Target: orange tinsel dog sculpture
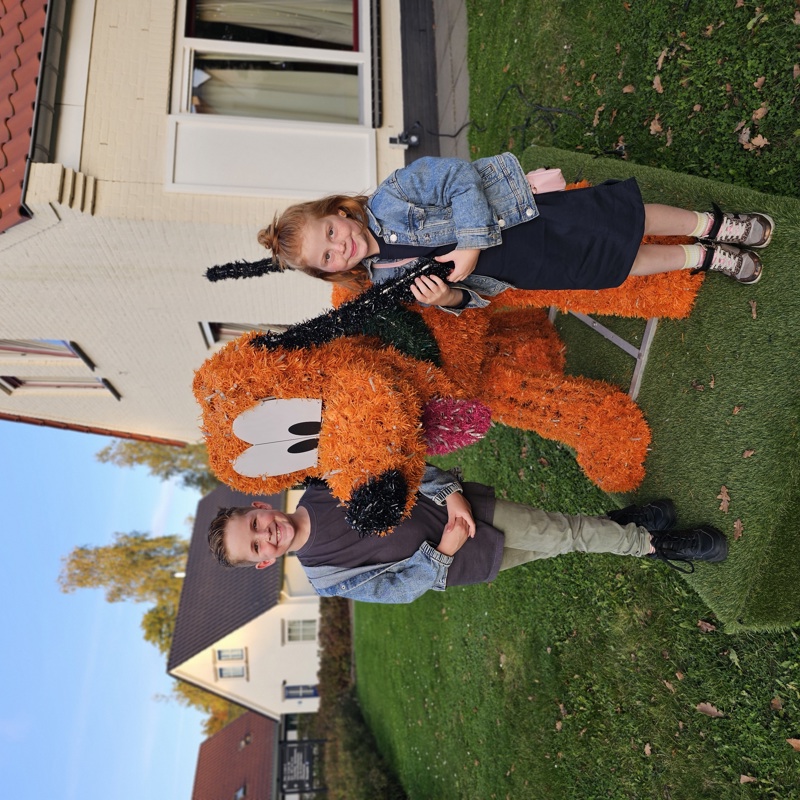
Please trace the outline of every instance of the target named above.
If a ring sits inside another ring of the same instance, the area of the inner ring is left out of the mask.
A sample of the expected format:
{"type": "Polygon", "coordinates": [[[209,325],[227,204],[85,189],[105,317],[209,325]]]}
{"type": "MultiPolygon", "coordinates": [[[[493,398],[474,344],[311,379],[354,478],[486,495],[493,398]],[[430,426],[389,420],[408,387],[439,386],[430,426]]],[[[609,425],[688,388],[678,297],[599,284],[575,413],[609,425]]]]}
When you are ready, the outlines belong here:
{"type": "MultiPolygon", "coordinates": [[[[212,469],[222,481],[243,492],[270,494],[312,478],[325,479],[334,494],[347,505],[349,522],[364,535],[388,533],[411,509],[423,474],[426,454],[443,450],[432,445],[436,433],[422,425],[426,413],[444,400],[454,403],[453,426],[464,428],[460,444],[482,435],[480,409],[496,421],[566,443],[575,451],[578,463],[592,480],[608,491],[629,491],[640,483],[651,434],[639,408],[623,391],[604,382],[565,376],[562,344],[544,312],[538,309],[472,310],[455,317],[434,309],[412,311],[393,297],[410,298],[407,286],[420,273],[414,270],[394,285],[377,286],[326,315],[289,329],[286,334],[247,333],[212,356],[196,374],[193,391],[203,410],[203,425],[212,469]]],[[[430,271],[451,269],[433,262],[424,267],[430,271]]]]}

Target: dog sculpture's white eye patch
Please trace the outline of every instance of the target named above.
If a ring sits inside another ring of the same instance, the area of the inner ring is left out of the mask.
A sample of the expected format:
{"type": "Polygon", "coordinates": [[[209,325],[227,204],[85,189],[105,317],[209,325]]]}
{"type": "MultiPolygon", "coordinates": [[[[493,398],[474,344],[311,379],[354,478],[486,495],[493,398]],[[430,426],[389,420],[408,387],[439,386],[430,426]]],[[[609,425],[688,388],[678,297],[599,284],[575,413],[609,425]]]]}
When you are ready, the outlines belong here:
{"type": "Polygon", "coordinates": [[[269,398],[237,416],[232,427],[233,433],[240,439],[252,445],[237,458],[233,465],[235,472],[246,477],[272,477],[309,469],[317,464],[318,437],[321,426],[322,399],[304,398],[283,399],[269,398]]]}

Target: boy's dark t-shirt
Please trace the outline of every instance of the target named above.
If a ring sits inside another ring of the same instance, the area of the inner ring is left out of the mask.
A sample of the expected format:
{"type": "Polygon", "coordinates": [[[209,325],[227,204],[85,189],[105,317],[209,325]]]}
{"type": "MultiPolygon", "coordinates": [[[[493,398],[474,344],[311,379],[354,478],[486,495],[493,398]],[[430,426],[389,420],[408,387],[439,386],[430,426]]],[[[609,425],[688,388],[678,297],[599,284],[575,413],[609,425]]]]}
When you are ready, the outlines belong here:
{"type": "MultiPolygon", "coordinates": [[[[388,536],[362,538],[345,522],[345,509],[326,487],[310,486],[298,503],[309,512],[311,531],[307,542],[296,554],[302,565],[310,567],[327,566],[350,568],[398,562],[411,557],[426,540],[436,545],[440,540],[448,518],[446,507],[437,505],[420,494],[409,518],[404,521],[388,536]]],[[[464,496],[469,500],[476,523],[476,537],[467,540],[456,554],[448,571],[447,586],[462,585],[491,581],[496,577],[501,563],[504,537],[502,532],[491,526],[494,510],[494,490],[481,484],[463,483],[464,496]]]]}

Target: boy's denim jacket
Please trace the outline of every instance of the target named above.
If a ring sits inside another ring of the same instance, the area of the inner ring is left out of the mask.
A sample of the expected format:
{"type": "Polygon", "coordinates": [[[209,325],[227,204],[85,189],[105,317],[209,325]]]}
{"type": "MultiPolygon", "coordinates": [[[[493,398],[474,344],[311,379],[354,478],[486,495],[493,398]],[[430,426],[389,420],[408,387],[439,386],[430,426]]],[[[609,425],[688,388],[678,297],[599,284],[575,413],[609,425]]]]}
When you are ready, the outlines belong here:
{"type": "MultiPolygon", "coordinates": [[[[423,542],[419,549],[410,557],[399,562],[350,568],[325,566],[303,567],[316,593],[322,596],[340,596],[360,601],[392,604],[409,603],[430,589],[445,591],[448,569],[453,560],[452,556],[443,555],[430,542],[423,542]]],[[[450,474],[428,464],[419,491],[441,506],[449,494],[461,490],[461,484],[450,474]]]]}
{"type": "MultiPolygon", "coordinates": [[[[395,172],[381,184],[368,201],[366,211],[371,232],[390,243],[435,247],[454,243],[458,249],[476,248],[483,249],[501,244],[502,229],[533,220],[538,214],[533,194],[518,160],[510,152],[472,162],[451,158],[424,157],[395,172]]],[[[489,302],[478,295],[495,296],[510,286],[506,282],[474,274],[453,286],[466,289],[470,294],[469,308],[485,307],[489,302]]],[[[372,281],[380,283],[398,276],[409,261],[398,262],[398,267],[371,268],[380,259],[373,257],[367,265],[372,281]]],[[[461,310],[444,309],[457,314],[461,310]]]]}

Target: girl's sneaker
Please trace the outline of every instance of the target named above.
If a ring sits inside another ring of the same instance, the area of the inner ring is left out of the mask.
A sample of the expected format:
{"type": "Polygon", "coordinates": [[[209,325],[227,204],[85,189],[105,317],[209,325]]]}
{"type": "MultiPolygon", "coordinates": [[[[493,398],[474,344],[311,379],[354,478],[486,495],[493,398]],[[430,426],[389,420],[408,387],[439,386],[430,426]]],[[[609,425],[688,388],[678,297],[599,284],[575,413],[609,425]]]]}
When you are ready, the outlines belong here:
{"type": "Polygon", "coordinates": [[[762,213],[753,213],[733,214],[724,212],[715,204],[713,204],[713,220],[710,230],[700,239],[714,243],[735,245],[739,247],[756,248],[766,247],[771,241],[774,228],[774,220],[769,216],[762,213]]]}
{"type": "Polygon", "coordinates": [[[729,245],[719,244],[705,245],[705,256],[701,265],[692,271],[693,274],[702,271],[719,272],[743,284],[755,284],[760,280],[762,273],[762,263],[758,255],[750,251],[729,245]]]}

